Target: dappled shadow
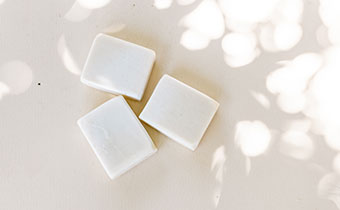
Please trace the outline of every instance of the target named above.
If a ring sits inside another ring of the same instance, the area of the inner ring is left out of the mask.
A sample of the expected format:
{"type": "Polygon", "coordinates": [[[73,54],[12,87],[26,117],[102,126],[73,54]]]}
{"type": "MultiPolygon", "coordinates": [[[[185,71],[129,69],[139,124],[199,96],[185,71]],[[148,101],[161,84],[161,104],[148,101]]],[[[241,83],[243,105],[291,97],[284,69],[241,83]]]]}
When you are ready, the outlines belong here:
{"type": "Polygon", "coordinates": [[[181,20],[178,24],[188,29],[181,35],[181,44],[189,50],[200,50],[206,48],[212,40],[216,40],[222,37],[221,46],[224,52],[224,58],[226,63],[232,67],[239,67],[247,65],[254,61],[263,51],[275,52],[291,50],[300,40],[303,32],[300,24],[303,10],[303,0],[259,0],[255,1],[251,0],[204,0],[190,13],[181,20]]]}
{"type": "Polygon", "coordinates": [[[0,99],[4,96],[8,94],[19,95],[27,91],[28,88],[30,87],[33,80],[33,74],[32,70],[25,62],[17,60],[13,60],[3,64],[0,67],[0,99]]]}
{"type": "MultiPolygon", "coordinates": [[[[152,27],[137,25],[124,19],[108,22],[92,31],[87,39],[90,43],[96,32],[103,32],[154,49],[157,53],[157,58],[144,96],[141,102],[127,100],[137,116],[143,108],[162,74],[168,73],[212,97],[221,103],[220,108],[196,152],[192,155],[145,124],[147,130],[160,149],[160,153],[155,157],[164,164],[168,164],[174,167],[172,171],[153,160],[151,165],[161,168],[169,174],[156,170],[161,177],[157,183],[167,186],[170,190],[153,188],[149,196],[158,194],[171,196],[177,188],[171,185],[176,181],[169,176],[175,176],[186,188],[207,189],[204,195],[209,195],[206,200],[201,200],[202,206],[209,208],[236,207],[240,200],[231,196],[229,188],[239,188],[236,183],[245,181],[253,191],[246,193],[246,184],[240,184],[239,195],[245,192],[245,200],[250,201],[254,193],[259,193],[258,198],[262,198],[263,189],[275,192],[287,198],[280,200],[281,205],[280,209],[291,206],[282,201],[295,202],[307,199],[302,205],[306,208],[313,206],[330,206],[314,198],[311,191],[305,196],[298,194],[316,187],[318,180],[306,176],[310,173],[315,173],[317,178],[321,180],[319,186],[328,185],[320,191],[327,191],[335,181],[322,181],[322,176],[328,173],[335,173],[340,169],[336,156],[333,162],[334,171],[323,166],[322,173],[312,170],[307,163],[317,165],[329,161],[326,157],[319,161],[315,158],[320,156],[320,145],[314,141],[321,140],[319,134],[323,135],[327,146],[337,151],[340,150],[338,139],[337,101],[336,96],[337,67],[337,27],[331,28],[332,16],[323,10],[340,10],[325,8],[329,3],[319,8],[318,1],[286,0],[261,0],[257,1],[245,0],[205,0],[201,1],[187,0],[154,0],[146,10],[144,20],[157,26],[157,31],[152,27]],[[175,175],[184,167],[191,168],[180,178],[175,175]],[[289,194],[286,185],[297,189],[297,194],[289,194]],[[204,180],[199,188],[193,187],[197,180],[204,180]],[[156,20],[149,14],[156,10],[159,16],[156,20]],[[294,180],[294,172],[298,167],[300,175],[294,180]],[[287,177],[287,183],[281,183],[279,180],[287,177]],[[169,154],[177,158],[165,160],[169,154]],[[268,171],[272,169],[280,170],[273,174],[268,171]],[[186,180],[188,176],[194,176],[190,182],[186,180]],[[321,21],[317,16],[320,9],[321,21]],[[299,168],[302,161],[306,164],[299,168]],[[177,160],[182,163],[175,166],[177,160]],[[170,18],[168,14],[176,14],[170,18]]],[[[66,43],[73,38],[65,33],[59,38],[59,54],[65,66],[71,73],[80,74],[79,66],[83,66],[85,55],[81,59],[71,56],[76,53],[66,43]]],[[[81,22],[90,18],[94,10],[100,8],[76,1],[64,18],[71,22],[81,22]]],[[[113,184],[121,190],[136,172],[132,172],[113,184]]],[[[132,17],[141,11],[137,2],[125,8],[132,17]]],[[[142,202],[138,194],[126,189],[126,194],[142,202]]],[[[249,204],[259,208],[264,201],[260,199],[249,204]]],[[[192,199],[203,196],[199,192],[186,197],[192,199]]],[[[178,199],[185,206],[193,208],[194,204],[178,199]]],[[[270,209],[277,202],[272,199],[265,209],[270,209]]],[[[110,7],[103,7],[103,11],[110,11],[110,7]]],[[[327,193],[322,192],[322,197],[327,198],[327,193]]],[[[323,151],[327,151],[327,147],[323,147],[323,151]]],[[[291,209],[297,209],[297,205],[291,209]]]]}
{"type": "MultiPolygon", "coordinates": [[[[10,177],[1,183],[3,191],[16,196],[31,190],[31,200],[22,195],[18,196],[31,208],[32,200],[44,198],[47,203],[61,203],[59,208],[106,209],[230,209],[335,209],[340,203],[339,183],[340,163],[339,100],[338,96],[340,63],[339,18],[340,10],[338,1],[332,0],[146,0],[139,1],[83,0],[47,3],[40,0],[43,9],[32,7],[16,10],[9,19],[3,18],[0,24],[16,40],[8,44],[2,40],[11,38],[5,32],[1,38],[4,59],[0,64],[0,94],[1,116],[8,120],[0,122],[2,145],[1,156],[5,163],[1,170],[10,177]],[[80,83],[79,78],[93,39],[100,31],[155,50],[157,58],[142,101],[127,100],[134,112],[139,115],[164,72],[171,75],[210,96],[220,102],[220,107],[196,151],[192,153],[145,124],[146,129],[159,148],[159,152],[143,164],[113,182],[108,180],[75,123],[78,118],[115,95],[95,90],[80,83]],[[25,19],[29,22],[20,28],[15,26],[25,19]],[[17,131],[18,125],[24,131],[22,135],[17,131]],[[53,193],[41,195],[50,189],[54,189],[53,193]]],[[[0,9],[13,5],[12,1],[0,1],[0,9]]],[[[11,16],[9,11],[3,15],[11,16]]]]}

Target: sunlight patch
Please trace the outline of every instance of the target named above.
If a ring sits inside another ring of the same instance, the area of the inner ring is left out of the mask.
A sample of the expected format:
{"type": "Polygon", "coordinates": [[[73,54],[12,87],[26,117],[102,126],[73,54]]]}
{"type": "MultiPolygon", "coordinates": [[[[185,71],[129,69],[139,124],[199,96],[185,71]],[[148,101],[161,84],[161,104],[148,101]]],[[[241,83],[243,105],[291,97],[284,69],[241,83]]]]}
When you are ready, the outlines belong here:
{"type": "Polygon", "coordinates": [[[252,33],[230,33],[226,35],[225,35],[222,41],[222,48],[225,54],[225,60],[227,64],[233,67],[238,67],[246,65],[252,62],[256,57],[258,52],[256,48],[256,38],[254,34],[252,33]]]}
{"type": "Polygon", "coordinates": [[[196,0],[177,0],[177,2],[179,5],[186,6],[194,3],[196,0]]]}
{"type": "Polygon", "coordinates": [[[263,106],[264,108],[269,109],[270,107],[270,102],[268,98],[263,94],[259,92],[253,91],[250,92],[251,94],[257,102],[263,106]]]}
{"type": "Polygon", "coordinates": [[[282,135],[280,145],[280,149],[281,153],[282,153],[293,158],[300,160],[304,160],[308,159],[313,155],[315,148],[314,149],[314,144],[310,137],[304,132],[299,131],[295,130],[289,130],[282,135]]]}
{"type": "Polygon", "coordinates": [[[57,46],[58,52],[66,69],[73,74],[78,75],[80,75],[81,71],[78,65],[75,61],[66,43],[66,41],[64,35],[62,35],[59,40],[58,43],[58,48],[57,46]]]}
{"type": "Polygon", "coordinates": [[[6,63],[0,67],[0,76],[1,88],[2,96],[9,93],[12,94],[18,95],[23,93],[26,92],[31,85],[33,78],[33,74],[31,69],[25,62],[17,60],[15,60],[6,63]]]}
{"type": "Polygon", "coordinates": [[[1,82],[0,83],[0,100],[11,91],[10,90],[9,88],[5,83],[1,82]]]}
{"type": "Polygon", "coordinates": [[[75,1],[75,2],[72,6],[64,16],[65,19],[70,21],[73,22],[79,22],[84,20],[89,17],[92,11],[92,10],[83,7],[77,2],[79,1],[75,1]]]}
{"type": "Polygon", "coordinates": [[[112,1],[110,0],[77,0],[79,4],[85,8],[90,9],[96,9],[101,8],[107,5],[112,1]]]}
{"type": "Polygon", "coordinates": [[[173,0],[154,0],[153,6],[154,5],[157,9],[161,10],[170,8],[172,4],[173,0]]]}
{"type": "Polygon", "coordinates": [[[259,121],[241,121],[236,124],[235,141],[237,145],[238,145],[245,156],[252,157],[258,156],[262,154],[268,149],[271,139],[271,134],[268,128],[263,122],[259,121]]]}
{"type": "Polygon", "coordinates": [[[179,24],[187,29],[182,35],[181,40],[181,44],[185,47],[191,50],[203,49],[208,46],[208,45],[211,40],[220,38],[223,34],[225,29],[224,28],[224,21],[223,16],[217,5],[215,1],[211,0],[204,0],[196,9],[182,19],[179,24]]]}
{"type": "Polygon", "coordinates": [[[277,48],[278,49],[282,51],[290,50],[292,48],[301,40],[302,36],[302,29],[300,25],[295,23],[281,23],[277,25],[276,26],[274,32],[274,41],[277,48]]]}

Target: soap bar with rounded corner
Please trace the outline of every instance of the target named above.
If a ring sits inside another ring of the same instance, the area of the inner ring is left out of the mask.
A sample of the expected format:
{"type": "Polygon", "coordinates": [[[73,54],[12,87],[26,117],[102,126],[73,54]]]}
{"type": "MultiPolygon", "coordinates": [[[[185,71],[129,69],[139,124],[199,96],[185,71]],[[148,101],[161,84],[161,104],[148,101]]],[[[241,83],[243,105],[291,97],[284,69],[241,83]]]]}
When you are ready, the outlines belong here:
{"type": "Polygon", "coordinates": [[[122,96],[118,96],[101,105],[78,120],[78,124],[105,170],[111,179],[113,179],[124,173],[136,165],[156,152],[157,149],[146,131],[123,97],[122,96]]]}
{"type": "Polygon", "coordinates": [[[136,100],[141,100],[149,78],[155,59],[155,52],[152,50],[126,41],[104,34],[100,34],[96,36],[91,48],[81,76],[81,81],[85,84],[89,86],[100,90],[119,95],[124,95],[136,100]]]}
{"type": "Polygon", "coordinates": [[[206,95],[168,75],[164,75],[159,82],[139,117],[139,118],[165,135],[186,147],[194,151],[197,147],[206,130],[219,106],[219,103],[206,95]]]}

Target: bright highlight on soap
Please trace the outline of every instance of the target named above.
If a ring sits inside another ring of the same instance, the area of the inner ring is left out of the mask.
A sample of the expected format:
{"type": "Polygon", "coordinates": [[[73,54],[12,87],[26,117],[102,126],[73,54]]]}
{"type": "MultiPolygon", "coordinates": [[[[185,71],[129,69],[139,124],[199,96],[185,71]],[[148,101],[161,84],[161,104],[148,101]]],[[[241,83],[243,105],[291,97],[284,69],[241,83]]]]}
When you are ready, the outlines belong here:
{"type": "Polygon", "coordinates": [[[91,87],[117,95],[123,95],[136,100],[141,100],[151,72],[156,55],[154,51],[150,49],[110,36],[104,34],[100,34],[96,36],[91,48],[81,76],[81,81],[85,84],[91,87]]]}

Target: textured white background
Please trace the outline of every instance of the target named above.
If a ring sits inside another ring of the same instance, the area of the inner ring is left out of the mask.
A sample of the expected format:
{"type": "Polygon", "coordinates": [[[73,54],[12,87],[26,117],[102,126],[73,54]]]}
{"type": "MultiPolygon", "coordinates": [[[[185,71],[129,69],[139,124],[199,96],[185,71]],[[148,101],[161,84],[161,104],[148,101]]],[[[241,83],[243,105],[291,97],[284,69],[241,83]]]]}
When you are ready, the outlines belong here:
{"type": "MultiPolygon", "coordinates": [[[[223,48],[223,37],[233,31],[224,27],[224,17],[229,15],[216,10],[216,1],[186,0],[141,1],[121,0],[76,1],[70,0],[0,0],[0,209],[31,210],[57,209],[70,210],[118,209],[141,210],[191,209],[196,210],[218,209],[243,210],[312,210],[335,210],[339,194],[339,158],[335,159],[340,144],[325,142],[323,131],[313,132],[314,121],[293,103],[293,114],[286,102],[277,101],[278,94],[268,90],[266,83],[270,74],[280,67],[277,61],[290,60],[306,52],[319,53],[335,43],[323,39],[327,30],[319,15],[319,0],[304,1],[302,17],[297,22],[298,28],[278,31],[279,50],[270,51],[259,41],[247,43],[247,37],[240,42],[232,41],[223,48]],[[109,179],[76,124],[77,119],[113,96],[90,88],[80,83],[79,75],[94,37],[100,31],[156,50],[157,59],[142,102],[127,100],[138,116],[163,73],[167,73],[203,92],[220,102],[220,107],[196,152],[191,152],[145,125],[148,132],[160,150],[155,155],[115,181],[109,179]],[[237,68],[224,54],[232,50],[242,61],[237,68]],[[250,53],[257,52],[258,57],[242,62],[243,53],[250,53]],[[182,21],[196,10],[191,21],[182,21]],[[298,134],[285,133],[296,127],[298,134]],[[241,143],[235,143],[235,137],[241,139],[241,143]],[[199,31],[192,35],[188,30],[199,31]],[[303,33],[299,33],[300,25],[303,33]]],[[[251,30],[256,40],[260,40],[258,33],[265,21],[259,18],[260,24],[251,30]]],[[[259,9],[245,3],[237,9],[259,9]]],[[[268,1],[262,0],[254,5],[268,5],[268,1]]],[[[249,14],[250,19],[256,18],[253,13],[249,14]]],[[[335,94],[327,103],[332,103],[335,94]]]]}

